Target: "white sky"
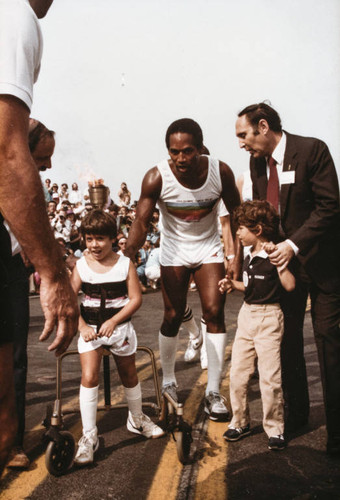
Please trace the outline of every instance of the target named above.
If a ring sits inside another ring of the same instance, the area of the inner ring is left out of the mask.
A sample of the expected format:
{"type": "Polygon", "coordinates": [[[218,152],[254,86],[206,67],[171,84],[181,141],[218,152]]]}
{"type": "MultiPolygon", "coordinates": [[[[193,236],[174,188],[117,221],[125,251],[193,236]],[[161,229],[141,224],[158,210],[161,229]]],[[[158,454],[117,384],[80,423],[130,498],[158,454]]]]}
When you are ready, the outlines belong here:
{"type": "Polygon", "coordinates": [[[339,171],[340,159],[340,0],[55,0],[46,18],[41,21],[45,44],[41,73],[36,87],[32,115],[56,132],[56,147],[52,170],[43,176],[55,182],[77,182],[84,188],[91,173],[103,178],[110,188],[114,201],[121,182],[126,181],[134,199],[139,197],[141,180],[146,171],[167,155],[164,138],[168,125],[177,118],[188,117],[195,119],[203,128],[204,140],[212,155],[228,163],[237,177],[249,165],[249,155],[239,149],[234,130],[236,115],[246,105],[268,99],[279,112],[285,129],[293,133],[318,137],[327,142],[339,171]]]}

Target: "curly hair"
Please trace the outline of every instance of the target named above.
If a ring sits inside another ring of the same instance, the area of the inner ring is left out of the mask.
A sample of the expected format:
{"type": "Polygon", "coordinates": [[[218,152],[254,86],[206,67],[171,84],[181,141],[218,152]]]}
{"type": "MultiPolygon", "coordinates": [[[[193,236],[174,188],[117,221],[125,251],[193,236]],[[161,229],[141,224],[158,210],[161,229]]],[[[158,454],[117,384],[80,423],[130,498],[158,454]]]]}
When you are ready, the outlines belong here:
{"type": "Polygon", "coordinates": [[[93,209],[83,219],[80,227],[80,231],[83,237],[86,235],[96,235],[107,236],[111,239],[115,239],[117,235],[117,227],[115,219],[108,213],[98,209],[93,209]]]}
{"type": "Polygon", "coordinates": [[[279,225],[280,219],[278,213],[272,204],[265,200],[255,200],[251,201],[245,201],[235,210],[233,214],[235,222],[237,226],[246,226],[251,232],[256,233],[259,225],[262,229],[262,236],[269,241],[277,242],[279,235],[279,225]]]}
{"type": "Polygon", "coordinates": [[[198,123],[191,119],[187,118],[183,118],[173,122],[168,128],[166,134],[165,140],[167,148],[169,149],[170,143],[170,135],[177,133],[186,133],[192,135],[194,144],[196,148],[200,150],[203,146],[203,135],[202,130],[198,123]]]}

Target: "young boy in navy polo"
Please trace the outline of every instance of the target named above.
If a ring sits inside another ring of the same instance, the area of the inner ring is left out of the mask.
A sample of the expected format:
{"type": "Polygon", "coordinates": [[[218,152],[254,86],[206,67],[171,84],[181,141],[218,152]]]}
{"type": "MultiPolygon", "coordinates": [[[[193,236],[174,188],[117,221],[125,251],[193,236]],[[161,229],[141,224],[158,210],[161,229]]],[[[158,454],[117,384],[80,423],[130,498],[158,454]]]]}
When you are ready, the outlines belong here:
{"type": "Polygon", "coordinates": [[[283,397],[281,383],[280,349],[283,332],[283,314],[279,304],[282,287],[289,292],[295,288],[295,280],[288,268],[279,269],[269,261],[269,254],[274,251],[279,231],[279,217],[275,209],[269,202],[261,200],[244,202],[235,212],[235,221],[238,227],[237,233],[242,245],[246,247],[243,268],[243,282],[229,279],[228,276],[219,282],[219,288],[222,293],[233,289],[243,291],[245,295],[244,302],[239,313],[237,330],[232,350],[230,378],[230,398],[233,414],[228,430],[223,434],[226,441],[236,441],[250,433],[250,419],[247,392],[249,381],[254,371],[256,358],[258,358],[259,381],[263,408],[263,427],[269,439],[268,448],[272,450],[280,450],[286,447],[284,435],[283,397]]]}

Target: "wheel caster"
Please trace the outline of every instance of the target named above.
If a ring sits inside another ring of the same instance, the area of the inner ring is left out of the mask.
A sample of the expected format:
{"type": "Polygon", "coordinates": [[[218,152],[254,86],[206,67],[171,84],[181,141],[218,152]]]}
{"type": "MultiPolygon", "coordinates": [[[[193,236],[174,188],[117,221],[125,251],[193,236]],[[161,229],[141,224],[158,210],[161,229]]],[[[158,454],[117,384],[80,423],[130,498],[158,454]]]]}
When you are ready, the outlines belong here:
{"type": "Polygon", "coordinates": [[[175,435],[177,454],[178,458],[181,463],[185,465],[188,462],[190,454],[190,449],[192,441],[191,431],[191,427],[187,424],[184,426],[182,423],[182,429],[176,432],[175,431],[175,435]]]}
{"type": "Polygon", "coordinates": [[[64,474],[70,468],[74,458],[75,452],[75,443],[73,435],[67,431],[60,431],[59,434],[58,441],[50,441],[47,447],[45,458],[45,463],[46,467],[50,474],[56,476],[60,476],[64,474]]]}

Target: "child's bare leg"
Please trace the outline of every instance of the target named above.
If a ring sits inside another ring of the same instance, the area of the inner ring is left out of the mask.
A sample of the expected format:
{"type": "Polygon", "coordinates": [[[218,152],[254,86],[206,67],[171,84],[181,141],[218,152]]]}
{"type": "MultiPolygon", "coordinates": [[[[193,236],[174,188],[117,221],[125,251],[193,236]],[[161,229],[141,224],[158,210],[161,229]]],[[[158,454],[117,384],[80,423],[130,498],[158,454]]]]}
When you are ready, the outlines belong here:
{"type": "Polygon", "coordinates": [[[119,375],[124,388],[125,396],[128,404],[129,412],[127,423],[127,427],[130,432],[140,434],[148,438],[157,438],[164,435],[164,431],[154,423],[152,421],[147,415],[143,414],[142,407],[142,395],[140,383],[139,384],[135,362],[135,354],[128,356],[120,356],[114,355],[119,375]]]}
{"type": "Polygon", "coordinates": [[[96,419],[98,399],[98,385],[99,373],[102,355],[102,349],[92,351],[83,353],[80,354],[80,360],[82,369],[82,373],[79,397],[81,417],[83,428],[83,434],[88,433],[96,429],[96,419]]]}
{"type": "Polygon", "coordinates": [[[113,355],[117,366],[118,373],[120,377],[122,383],[125,388],[131,388],[135,387],[138,383],[138,379],[136,367],[135,362],[135,354],[127,356],[121,356],[113,355]]]}
{"type": "Polygon", "coordinates": [[[116,363],[119,376],[124,387],[124,390],[130,412],[134,415],[140,415],[142,412],[142,399],[141,388],[138,379],[136,367],[135,362],[135,354],[127,356],[119,356],[113,355],[116,363]]]}

